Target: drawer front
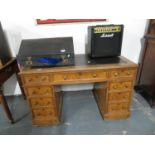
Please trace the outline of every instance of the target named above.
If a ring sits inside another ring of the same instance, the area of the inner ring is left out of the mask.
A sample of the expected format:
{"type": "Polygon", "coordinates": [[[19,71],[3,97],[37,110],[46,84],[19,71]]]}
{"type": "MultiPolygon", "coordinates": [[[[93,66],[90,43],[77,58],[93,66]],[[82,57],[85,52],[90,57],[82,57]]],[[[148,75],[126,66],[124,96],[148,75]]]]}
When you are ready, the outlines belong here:
{"type": "Polygon", "coordinates": [[[107,79],[107,72],[101,71],[89,71],[91,72],[85,71],[87,72],[72,72],[66,73],[68,72],[60,73],[55,73],[53,76],[53,78],[54,82],[58,82],[63,81],[61,82],[69,81],[73,81],[77,82],[74,80],[86,80],[101,79],[107,79]]]}
{"type": "Polygon", "coordinates": [[[50,108],[40,108],[36,109],[32,109],[32,114],[34,118],[38,118],[47,117],[56,117],[56,111],[54,109],[50,108]]]}
{"type": "Polygon", "coordinates": [[[82,79],[107,79],[107,72],[103,71],[91,71],[89,72],[79,72],[78,75],[79,73],[79,78],[82,79]]]}
{"type": "Polygon", "coordinates": [[[131,92],[120,92],[116,93],[109,93],[108,98],[109,102],[112,102],[123,101],[121,100],[126,101],[130,101],[131,92]]]}
{"type": "Polygon", "coordinates": [[[110,91],[115,90],[131,90],[132,88],[132,81],[128,81],[124,82],[111,82],[109,88],[110,91]]]}
{"type": "Polygon", "coordinates": [[[122,102],[118,103],[109,103],[108,108],[108,112],[112,112],[125,111],[129,111],[129,109],[130,107],[128,102],[122,102]]]}
{"type": "Polygon", "coordinates": [[[78,79],[78,77],[76,73],[55,73],[53,76],[53,80],[57,82],[58,81],[70,81],[78,79]]]}
{"type": "Polygon", "coordinates": [[[136,70],[132,69],[121,69],[119,70],[115,70],[110,72],[110,78],[113,79],[117,78],[128,77],[132,78],[135,77],[136,70]]]}
{"type": "Polygon", "coordinates": [[[55,103],[53,98],[48,97],[46,98],[30,98],[29,101],[31,105],[32,108],[42,107],[46,107],[55,108],[55,103]]]}
{"type": "Polygon", "coordinates": [[[39,74],[35,75],[30,75],[26,76],[28,75],[24,76],[24,84],[28,84],[41,83],[48,83],[49,81],[49,76],[47,75],[42,75],[39,74]]]}
{"type": "Polygon", "coordinates": [[[53,91],[53,89],[51,87],[47,86],[42,86],[38,87],[29,87],[25,88],[28,96],[44,95],[52,95],[53,91]]]}
{"type": "Polygon", "coordinates": [[[43,125],[49,125],[53,124],[56,125],[60,123],[60,121],[58,117],[45,117],[41,118],[33,118],[32,122],[33,122],[34,125],[40,125],[38,126],[43,125]]]}

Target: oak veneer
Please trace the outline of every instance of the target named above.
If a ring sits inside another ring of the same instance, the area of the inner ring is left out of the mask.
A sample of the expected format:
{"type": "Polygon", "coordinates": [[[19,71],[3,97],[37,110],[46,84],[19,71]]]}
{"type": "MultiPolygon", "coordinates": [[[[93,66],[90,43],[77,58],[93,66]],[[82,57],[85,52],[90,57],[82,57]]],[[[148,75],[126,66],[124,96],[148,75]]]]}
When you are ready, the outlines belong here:
{"type": "Polygon", "coordinates": [[[119,57],[123,62],[111,64],[107,64],[85,65],[81,64],[73,66],[64,67],[44,68],[37,69],[27,68],[21,68],[21,72],[19,73],[26,96],[29,103],[32,114],[32,121],[34,125],[39,125],[56,124],[60,123],[61,110],[62,104],[63,94],[59,86],[63,85],[72,84],[88,83],[92,82],[95,83],[94,92],[99,109],[104,120],[108,120],[123,119],[130,117],[130,109],[132,97],[134,83],[137,71],[137,65],[127,59],[123,57],[119,57]]]}

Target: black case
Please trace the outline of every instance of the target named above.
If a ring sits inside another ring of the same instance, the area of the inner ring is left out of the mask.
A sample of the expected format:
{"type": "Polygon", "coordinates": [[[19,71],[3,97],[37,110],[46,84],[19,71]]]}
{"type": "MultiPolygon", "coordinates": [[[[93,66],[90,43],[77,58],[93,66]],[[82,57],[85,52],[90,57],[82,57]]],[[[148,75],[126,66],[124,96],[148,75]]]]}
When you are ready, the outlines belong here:
{"type": "Polygon", "coordinates": [[[74,51],[73,38],[71,37],[61,37],[57,38],[50,38],[32,39],[27,39],[22,41],[21,44],[17,58],[19,64],[22,66],[34,67],[35,68],[39,67],[62,66],[69,65],[74,63],[74,51]],[[41,63],[37,61],[40,58],[44,58],[42,57],[53,58],[63,58],[63,60],[65,60],[60,63],[53,65],[51,64],[41,63]]]}
{"type": "Polygon", "coordinates": [[[89,56],[93,58],[104,57],[113,57],[120,56],[121,54],[122,42],[124,26],[122,25],[100,25],[96,26],[92,26],[88,27],[88,48],[86,52],[89,56]]]}

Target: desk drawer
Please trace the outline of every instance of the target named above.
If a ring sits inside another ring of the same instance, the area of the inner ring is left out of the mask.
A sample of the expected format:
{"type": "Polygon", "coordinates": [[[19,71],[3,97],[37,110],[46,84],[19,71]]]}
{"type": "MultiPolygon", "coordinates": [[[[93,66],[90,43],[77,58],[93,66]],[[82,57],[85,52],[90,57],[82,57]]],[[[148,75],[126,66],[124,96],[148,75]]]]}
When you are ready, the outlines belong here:
{"type": "Polygon", "coordinates": [[[132,81],[126,81],[124,82],[111,82],[109,86],[109,90],[111,91],[116,90],[120,91],[118,90],[131,90],[132,88],[132,81]]]}
{"type": "Polygon", "coordinates": [[[45,75],[40,74],[36,74],[34,75],[25,75],[23,76],[24,82],[24,84],[29,84],[40,83],[44,84],[42,83],[48,83],[49,81],[49,76],[45,74],[45,75]]]}
{"type": "Polygon", "coordinates": [[[92,71],[88,72],[81,72],[77,73],[79,74],[80,79],[107,79],[107,72],[103,71],[92,71]]]}
{"type": "Polygon", "coordinates": [[[129,107],[129,102],[118,102],[114,103],[109,103],[108,108],[108,112],[112,112],[123,111],[129,111],[130,105],[129,107]]]}
{"type": "Polygon", "coordinates": [[[118,93],[114,92],[116,93],[112,92],[114,93],[110,93],[109,92],[108,97],[109,102],[114,102],[121,101],[125,101],[129,102],[130,101],[131,93],[132,92],[116,92],[118,93]]]}
{"type": "Polygon", "coordinates": [[[49,86],[36,86],[34,87],[26,87],[25,89],[28,96],[45,95],[50,95],[51,96],[53,92],[53,88],[49,86]]]}
{"type": "Polygon", "coordinates": [[[54,80],[54,82],[61,82],[59,81],[63,82],[74,81],[76,83],[77,81],[75,80],[86,80],[101,79],[107,79],[107,72],[103,71],[92,71],[88,72],[90,71],[82,72],[82,71],[80,72],[69,72],[59,73],[55,73],[53,78],[54,80]]]}
{"type": "Polygon", "coordinates": [[[110,72],[110,77],[111,79],[120,78],[127,77],[131,78],[135,77],[136,70],[132,69],[118,69],[120,70],[115,70],[110,72]]]}
{"type": "Polygon", "coordinates": [[[50,108],[40,108],[36,109],[32,109],[32,114],[34,118],[38,118],[47,117],[56,117],[56,111],[54,109],[50,108]]]}
{"type": "Polygon", "coordinates": [[[44,98],[45,97],[41,97],[37,98],[30,98],[29,101],[31,105],[32,108],[42,107],[46,107],[55,108],[55,103],[53,98],[52,97],[48,97],[44,98]]]}

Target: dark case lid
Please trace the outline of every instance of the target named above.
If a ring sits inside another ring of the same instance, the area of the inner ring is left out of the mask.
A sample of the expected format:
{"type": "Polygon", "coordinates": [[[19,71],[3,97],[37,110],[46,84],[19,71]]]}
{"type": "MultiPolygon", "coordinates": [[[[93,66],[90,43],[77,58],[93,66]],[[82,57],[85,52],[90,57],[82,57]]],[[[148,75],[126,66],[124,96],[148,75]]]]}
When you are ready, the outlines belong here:
{"type": "Polygon", "coordinates": [[[51,56],[52,55],[56,55],[68,53],[74,53],[73,37],[61,37],[59,38],[47,38],[35,39],[31,39],[23,40],[20,47],[18,55],[18,57],[39,56],[47,55],[51,56]]]}

